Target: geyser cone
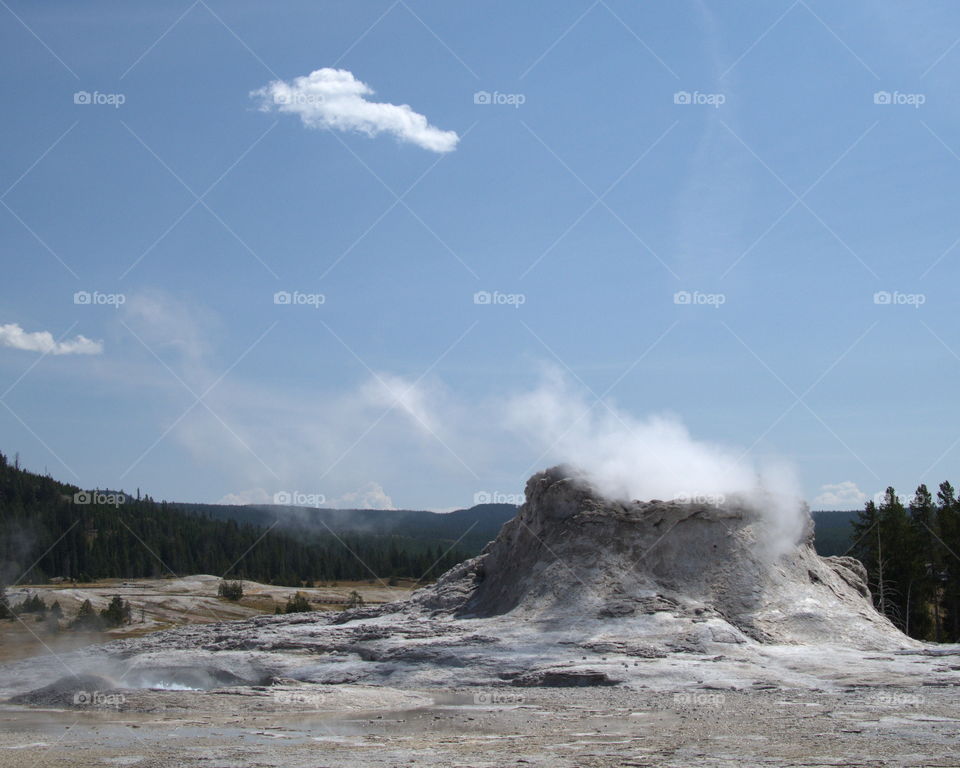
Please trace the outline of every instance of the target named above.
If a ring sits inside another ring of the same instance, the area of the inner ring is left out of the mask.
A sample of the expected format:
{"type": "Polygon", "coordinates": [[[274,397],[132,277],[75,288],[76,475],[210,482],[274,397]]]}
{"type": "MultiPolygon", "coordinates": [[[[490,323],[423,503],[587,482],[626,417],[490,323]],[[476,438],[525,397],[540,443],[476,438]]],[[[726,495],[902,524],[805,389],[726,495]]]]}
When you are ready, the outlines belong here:
{"type": "Polygon", "coordinates": [[[601,497],[583,478],[565,468],[556,468],[535,475],[527,482],[525,503],[480,556],[452,570],[416,602],[466,619],[510,615],[520,619],[563,622],[577,626],[596,621],[636,620],[632,632],[658,634],[700,623],[722,620],[739,639],[771,643],[833,643],[884,648],[908,639],[872,607],[862,565],[851,558],[822,558],[812,547],[812,523],[806,510],[806,530],[795,545],[773,549],[770,545],[771,528],[776,534],[777,524],[752,502],[729,501],[721,505],[672,501],[622,502],[601,497]]]}

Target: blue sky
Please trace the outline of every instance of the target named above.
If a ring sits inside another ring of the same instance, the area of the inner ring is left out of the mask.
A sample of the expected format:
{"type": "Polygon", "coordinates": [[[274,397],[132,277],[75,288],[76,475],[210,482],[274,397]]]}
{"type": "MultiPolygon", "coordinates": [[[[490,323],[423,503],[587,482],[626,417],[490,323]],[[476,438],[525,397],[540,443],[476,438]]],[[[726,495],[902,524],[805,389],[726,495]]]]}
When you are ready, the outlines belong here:
{"type": "Polygon", "coordinates": [[[803,494],[814,507],[855,507],[890,483],[901,489],[957,478],[960,335],[954,307],[960,248],[960,110],[955,99],[960,53],[960,13],[953,4],[803,1],[638,3],[612,0],[540,4],[401,2],[30,3],[8,0],[0,10],[0,81],[5,105],[0,130],[0,449],[36,469],[85,487],[141,488],[160,499],[263,501],[284,490],[323,495],[327,504],[445,509],[472,504],[475,493],[520,493],[526,476],[589,443],[600,454],[662,415],[749,467],[780,460],[794,466],[803,494]],[[330,69],[353,90],[345,99],[301,79],[330,69]],[[274,99],[279,82],[301,98],[293,112],[274,99]],[[276,304],[276,292],[298,293],[303,304],[276,304]]]}

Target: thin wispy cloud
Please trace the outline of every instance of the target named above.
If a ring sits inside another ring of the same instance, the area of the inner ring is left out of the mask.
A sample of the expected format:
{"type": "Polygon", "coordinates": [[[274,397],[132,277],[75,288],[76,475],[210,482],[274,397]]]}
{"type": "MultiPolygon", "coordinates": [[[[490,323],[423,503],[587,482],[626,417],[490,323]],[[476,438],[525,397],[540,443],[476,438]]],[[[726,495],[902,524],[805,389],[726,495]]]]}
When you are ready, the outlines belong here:
{"type": "Polygon", "coordinates": [[[257,99],[262,111],[298,115],[305,126],[312,128],[324,128],[346,132],[359,132],[371,137],[384,133],[392,135],[401,141],[411,143],[433,152],[444,153],[452,151],[456,148],[459,138],[456,132],[442,130],[430,124],[425,116],[414,111],[410,106],[371,101],[365,98],[375,93],[369,86],[355,77],[349,70],[323,68],[289,81],[276,80],[250,94],[252,98],[257,99]]]}
{"type": "Polygon", "coordinates": [[[80,354],[94,355],[103,353],[103,342],[92,340],[82,335],[78,335],[71,340],[57,341],[49,331],[26,332],[18,323],[0,325],[0,346],[27,351],[57,355],[80,354]]]}
{"type": "Polygon", "coordinates": [[[200,368],[210,351],[210,343],[207,336],[220,333],[220,320],[204,307],[184,297],[158,289],[148,289],[129,296],[121,311],[121,316],[130,329],[136,333],[144,343],[161,354],[171,353],[192,369],[200,368]]]}

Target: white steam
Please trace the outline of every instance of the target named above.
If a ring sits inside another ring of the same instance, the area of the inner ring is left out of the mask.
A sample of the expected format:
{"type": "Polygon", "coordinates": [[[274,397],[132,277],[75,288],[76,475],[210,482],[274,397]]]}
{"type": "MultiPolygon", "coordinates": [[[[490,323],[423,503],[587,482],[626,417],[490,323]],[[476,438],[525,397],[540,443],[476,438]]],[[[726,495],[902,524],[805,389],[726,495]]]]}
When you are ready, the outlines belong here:
{"type": "Polygon", "coordinates": [[[535,390],[512,399],[508,406],[508,422],[541,452],[537,466],[561,463],[582,471],[591,484],[606,497],[622,500],[677,500],[713,504],[744,504],[760,514],[765,523],[765,542],[776,555],[787,551],[799,541],[804,531],[806,515],[795,471],[783,462],[772,462],[758,466],[739,451],[694,439],[677,417],[658,415],[639,420],[604,403],[591,404],[573,390],[560,374],[551,371],[542,385],[535,390]]]}

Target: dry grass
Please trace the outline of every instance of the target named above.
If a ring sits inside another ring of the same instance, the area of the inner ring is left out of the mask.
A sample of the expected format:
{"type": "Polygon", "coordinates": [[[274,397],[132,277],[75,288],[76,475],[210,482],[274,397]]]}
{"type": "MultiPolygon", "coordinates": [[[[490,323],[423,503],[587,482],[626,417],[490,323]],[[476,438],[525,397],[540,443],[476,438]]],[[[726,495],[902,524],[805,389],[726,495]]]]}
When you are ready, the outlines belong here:
{"type": "Polygon", "coordinates": [[[16,604],[29,595],[38,594],[48,606],[58,600],[64,613],[60,631],[53,631],[45,622],[37,622],[34,613],[11,620],[0,620],[0,663],[46,654],[62,652],[115,639],[136,637],[178,625],[242,619],[261,614],[272,614],[298,591],[306,593],[311,603],[319,610],[342,610],[344,605],[329,601],[347,600],[353,591],[360,593],[366,603],[378,603],[401,599],[409,595],[416,582],[401,579],[396,587],[388,587],[376,581],[353,581],[300,589],[244,581],[244,597],[238,601],[225,600],[216,594],[220,578],[201,575],[166,579],[112,579],[80,584],[22,585],[8,591],[9,602],[16,604]],[[78,632],[67,628],[83,601],[89,599],[96,610],[104,609],[114,595],[119,595],[132,606],[133,623],[103,632],[78,632]]]}

